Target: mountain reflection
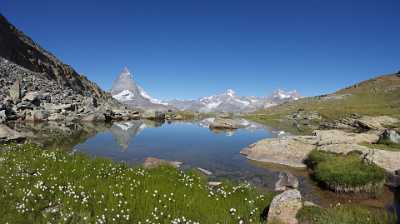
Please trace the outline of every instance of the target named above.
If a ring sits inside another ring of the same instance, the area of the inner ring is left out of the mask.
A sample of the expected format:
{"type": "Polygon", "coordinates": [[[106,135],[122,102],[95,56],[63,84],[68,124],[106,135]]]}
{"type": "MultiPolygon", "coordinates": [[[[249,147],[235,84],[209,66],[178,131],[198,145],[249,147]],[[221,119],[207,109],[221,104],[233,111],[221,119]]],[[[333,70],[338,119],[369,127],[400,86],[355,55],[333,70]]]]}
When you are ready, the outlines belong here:
{"type": "Polygon", "coordinates": [[[162,122],[158,122],[149,120],[131,120],[133,121],[116,122],[111,126],[110,131],[113,137],[117,143],[124,151],[128,149],[130,141],[133,139],[139,134],[146,128],[153,128],[162,126],[163,124],[162,122]]]}

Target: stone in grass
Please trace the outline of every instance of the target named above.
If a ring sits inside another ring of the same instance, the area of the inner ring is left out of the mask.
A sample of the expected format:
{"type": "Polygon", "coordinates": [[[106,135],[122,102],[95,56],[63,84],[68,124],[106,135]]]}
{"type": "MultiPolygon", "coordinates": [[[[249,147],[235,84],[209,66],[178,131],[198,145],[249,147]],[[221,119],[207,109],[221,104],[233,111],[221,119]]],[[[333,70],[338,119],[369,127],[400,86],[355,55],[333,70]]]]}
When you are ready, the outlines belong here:
{"type": "Polygon", "coordinates": [[[222,183],[223,182],[214,181],[210,181],[209,183],[208,181],[208,185],[211,187],[217,187],[221,185],[222,183]]]}
{"type": "Polygon", "coordinates": [[[275,191],[284,191],[290,189],[297,189],[299,185],[299,181],[298,180],[294,175],[289,172],[285,172],[285,171],[279,173],[279,179],[275,184],[275,191]]]}
{"type": "Polygon", "coordinates": [[[153,157],[148,157],[144,159],[143,167],[148,169],[155,168],[156,168],[163,165],[168,165],[172,166],[176,168],[178,168],[184,163],[177,161],[170,161],[157,158],[153,157]]]}
{"type": "Polygon", "coordinates": [[[274,197],[269,207],[267,219],[268,223],[272,223],[277,222],[275,223],[290,224],[297,224],[299,223],[296,217],[297,213],[303,207],[302,198],[300,193],[297,189],[293,189],[284,192],[274,197]]]}
{"type": "Polygon", "coordinates": [[[209,176],[213,174],[211,171],[198,167],[197,169],[204,174],[209,176]]]}

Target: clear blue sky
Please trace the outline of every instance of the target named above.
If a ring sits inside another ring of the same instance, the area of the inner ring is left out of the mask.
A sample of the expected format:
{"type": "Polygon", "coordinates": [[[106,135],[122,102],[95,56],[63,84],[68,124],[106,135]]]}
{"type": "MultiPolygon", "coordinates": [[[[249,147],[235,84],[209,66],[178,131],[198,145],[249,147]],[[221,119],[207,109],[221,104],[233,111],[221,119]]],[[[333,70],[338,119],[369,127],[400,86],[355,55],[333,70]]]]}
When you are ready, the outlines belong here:
{"type": "Polygon", "coordinates": [[[234,89],[241,95],[266,95],[278,88],[297,89],[304,95],[315,95],[330,92],[358,81],[381,74],[394,72],[400,69],[400,0],[291,0],[254,0],[230,1],[207,0],[115,1],[76,0],[60,1],[0,0],[0,10],[11,22],[30,36],[41,45],[107,90],[111,87],[112,82],[125,65],[133,71],[136,80],[153,96],[161,99],[176,98],[195,98],[220,92],[228,88],[234,89]]]}

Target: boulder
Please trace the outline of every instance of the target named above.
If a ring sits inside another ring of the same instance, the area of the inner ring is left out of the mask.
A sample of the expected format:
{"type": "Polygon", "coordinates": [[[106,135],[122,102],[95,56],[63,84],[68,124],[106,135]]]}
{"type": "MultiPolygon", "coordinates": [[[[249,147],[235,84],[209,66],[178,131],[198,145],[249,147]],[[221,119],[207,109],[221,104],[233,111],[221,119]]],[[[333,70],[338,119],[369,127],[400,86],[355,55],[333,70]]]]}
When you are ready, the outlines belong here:
{"type": "Polygon", "coordinates": [[[39,110],[30,110],[32,111],[27,111],[25,116],[25,120],[28,121],[36,122],[41,121],[45,121],[49,117],[49,113],[47,111],[39,110]]]}
{"type": "Polygon", "coordinates": [[[288,190],[274,197],[270,205],[267,218],[269,224],[274,222],[284,224],[298,224],[298,220],[295,218],[298,212],[303,206],[302,199],[301,195],[299,191],[295,189],[291,190],[288,190]]]}
{"type": "Polygon", "coordinates": [[[312,150],[315,149],[315,145],[309,143],[314,143],[313,137],[311,135],[310,138],[306,137],[290,137],[292,136],[280,139],[278,138],[272,139],[265,139],[253,144],[242,150],[240,153],[244,155],[249,159],[262,162],[272,163],[284,165],[299,168],[306,168],[304,161],[312,150]]]}
{"type": "Polygon", "coordinates": [[[241,127],[241,123],[233,119],[217,117],[213,121],[209,126],[209,128],[214,129],[237,129],[241,127]]]}
{"type": "Polygon", "coordinates": [[[275,191],[285,191],[289,189],[297,189],[299,185],[299,181],[298,180],[294,175],[289,172],[284,171],[279,173],[279,178],[277,182],[275,184],[275,191]]]}
{"type": "Polygon", "coordinates": [[[25,136],[18,132],[14,130],[3,124],[0,124],[0,143],[4,143],[12,141],[13,142],[21,142],[21,141],[25,140],[25,136]]]}
{"type": "Polygon", "coordinates": [[[387,129],[379,136],[379,140],[378,143],[389,143],[400,144],[400,133],[395,130],[391,130],[387,129]]]}
{"type": "Polygon", "coordinates": [[[41,97],[39,92],[35,91],[30,91],[32,92],[27,92],[23,98],[21,99],[24,101],[30,102],[31,103],[35,105],[35,106],[39,106],[40,104],[40,97],[41,97]]]}
{"type": "Polygon", "coordinates": [[[168,165],[178,168],[184,163],[177,161],[170,161],[157,158],[153,157],[148,157],[144,159],[143,167],[149,169],[158,167],[164,165],[168,165]]]}
{"type": "Polygon", "coordinates": [[[313,132],[314,136],[316,136],[318,142],[316,143],[320,146],[324,145],[337,144],[353,144],[366,142],[367,143],[374,143],[378,141],[379,137],[380,136],[376,133],[371,132],[365,133],[359,133],[347,132],[340,130],[317,130],[313,132]]]}
{"type": "Polygon", "coordinates": [[[21,102],[16,105],[16,109],[20,111],[23,110],[32,110],[37,106],[31,103],[32,102],[23,101],[21,102]]]}
{"type": "Polygon", "coordinates": [[[367,130],[383,130],[384,128],[384,126],[389,126],[394,124],[398,122],[399,120],[395,118],[393,118],[389,116],[378,116],[374,117],[368,116],[363,116],[363,117],[356,119],[355,118],[354,124],[360,128],[367,130]]]}

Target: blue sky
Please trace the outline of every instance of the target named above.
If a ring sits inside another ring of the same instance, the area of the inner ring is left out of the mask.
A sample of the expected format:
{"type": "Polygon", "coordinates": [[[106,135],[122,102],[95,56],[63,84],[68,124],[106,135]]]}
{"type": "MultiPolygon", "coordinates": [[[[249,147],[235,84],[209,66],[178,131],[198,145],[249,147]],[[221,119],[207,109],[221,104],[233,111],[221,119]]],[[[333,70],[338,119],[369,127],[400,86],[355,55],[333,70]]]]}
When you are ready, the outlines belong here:
{"type": "Polygon", "coordinates": [[[135,80],[141,85],[154,97],[162,99],[179,98],[195,98],[221,92],[228,88],[235,89],[239,95],[267,95],[277,88],[297,89],[304,95],[314,95],[331,92],[337,89],[374,76],[400,70],[400,0],[338,0],[332,1],[324,0],[259,0],[225,1],[211,0],[193,1],[155,0],[139,1],[103,1],[85,0],[53,1],[0,0],[0,12],[14,24],[45,48],[107,90],[112,86],[112,82],[125,65],[134,73],[135,80]]]}

